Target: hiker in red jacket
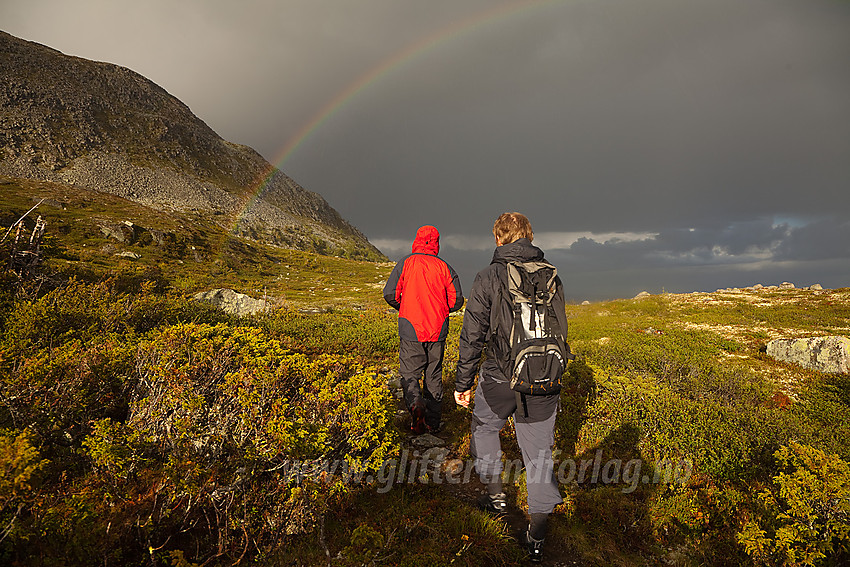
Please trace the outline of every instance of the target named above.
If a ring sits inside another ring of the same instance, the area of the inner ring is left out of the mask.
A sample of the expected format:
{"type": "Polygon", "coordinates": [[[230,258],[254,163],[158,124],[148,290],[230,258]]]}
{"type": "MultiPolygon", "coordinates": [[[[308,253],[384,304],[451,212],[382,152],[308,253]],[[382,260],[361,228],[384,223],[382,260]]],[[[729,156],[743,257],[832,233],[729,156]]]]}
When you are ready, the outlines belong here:
{"type": "Polygon", "coordinates": [[[443,391],[442,368],[446,337],[448,330],[448,314],[461,308],[464,300],[459,279],[453,268],[437,256],[439,249],[439,233],[434,226],[422,226],[418,231],[412,246],[412,253],[399,261],[391,273],[383,291],[384,299],[399,312],[398,326],[400,343],[399,352],[401,382],[406,405],[412,416],[411,431],[416,434],[439,431],[443,391]],[[418,383],[425,373],[422,388],[418,383]]]}

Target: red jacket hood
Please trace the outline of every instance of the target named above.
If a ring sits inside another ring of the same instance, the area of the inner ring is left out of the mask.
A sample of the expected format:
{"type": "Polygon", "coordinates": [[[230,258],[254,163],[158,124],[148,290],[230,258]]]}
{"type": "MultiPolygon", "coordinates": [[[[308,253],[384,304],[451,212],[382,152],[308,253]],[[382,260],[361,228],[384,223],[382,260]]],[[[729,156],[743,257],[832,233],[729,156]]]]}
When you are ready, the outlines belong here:
{"type": "Polygon", "coordinates": [[[439,232],[435,227],[427,225],[418,229],[417,234],[412,246],[412,253],[422,253],[436,255],[439,253],[439,232]]]}

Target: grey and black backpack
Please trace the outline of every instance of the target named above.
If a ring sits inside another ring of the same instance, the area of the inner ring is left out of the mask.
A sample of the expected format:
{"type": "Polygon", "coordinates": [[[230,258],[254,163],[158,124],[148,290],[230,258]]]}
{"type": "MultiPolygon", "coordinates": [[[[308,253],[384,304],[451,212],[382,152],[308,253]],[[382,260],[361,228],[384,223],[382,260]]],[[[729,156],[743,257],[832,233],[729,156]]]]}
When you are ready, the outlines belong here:
{"type": "Polygon", "coordinates": [[[510,380],[510,387],[517,392],[518,400],[524,407],[525,403],[524,395],[557,394],[561,388],[561,378],[569,360],[574,358],[566,341],[566,320],[562,296],[558,294],[557,268],[545,261],[520,262],[508,261],[506,265],[507,278],[504,295],[512,309],[512,322],[500,321],[499,326],[505,329],[505,322],[510,325],[509,339],[510,360],[502,366],[510,380]],[[556,310],[562,311],[560,317],[556,310]]]}

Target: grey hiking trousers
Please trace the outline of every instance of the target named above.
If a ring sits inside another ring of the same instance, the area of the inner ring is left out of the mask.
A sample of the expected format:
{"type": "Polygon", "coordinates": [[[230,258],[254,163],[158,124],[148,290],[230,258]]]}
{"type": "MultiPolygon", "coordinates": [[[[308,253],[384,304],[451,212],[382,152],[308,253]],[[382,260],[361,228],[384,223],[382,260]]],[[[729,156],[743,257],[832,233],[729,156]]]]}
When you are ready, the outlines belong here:
{"type": "MultiPolygon", "coordinates": [[[[517,440],[522,453],[522,463],[526,470],[526,476],[529,514],[549,514],[562,500],[555,477],[552,450],[554,442],[554,427],[557,414],[557,407],[546,419],[530,422],[519,414],[523,411],[516,412],[516,406],[513,413],[517,440]]],[[[475,467],[483,483],[487,484],[491,480],[503,472],[502,454],[499,433],[507,420],[496,414],[489,405],[483,393],[480,379],[476,390],[474,407],[471,425],[471,452],[474,459],[475,467]]],[[[518,473],[520,463],[514,462],[507,465],[518,473]]],[[[536,400],[529,395],[526,400],[532,405],[536,400]]],[[[505,384],[512,396],[513,391],[505,384]]]]}

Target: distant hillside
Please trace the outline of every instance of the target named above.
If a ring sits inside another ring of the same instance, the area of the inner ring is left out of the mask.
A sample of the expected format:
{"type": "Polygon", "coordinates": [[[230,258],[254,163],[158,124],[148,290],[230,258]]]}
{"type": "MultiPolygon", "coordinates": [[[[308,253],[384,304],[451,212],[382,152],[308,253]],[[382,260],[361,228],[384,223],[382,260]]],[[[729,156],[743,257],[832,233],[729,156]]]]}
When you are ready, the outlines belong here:
{"type": "MultiPolygon", "coordinates": [[[[234,236],[216,224],[215,218],[191,212],[159,211],[114,195],[43,181],[24,180],[0,175],[0,227],[9,227],[30,209],[36,207],[23,221],[23,234],[29,235],[38,216],[46,222],[44,248],[44,274],[62,274],[90,281],[118,275],[161,282],[181,295],[223,287],[259,297],[267,294],[277,305],[295,307],[386,307],[380,291],[393,263],[354,260],[271,246],[234,236]]],[[[0,246],[0,271],[5,267],[4,246],[0,246]]],[[[5,243],[7,247],[14,238],[13,232],[5,243]]]]}
{"type": "Polygon", "coordinates": [[[21,178],[50,181],[114,194],[158,210],[190,212],[213,215],[217,224],[252,239],[286,247],[360,259],[386,260],[361,232],[342,218],[320,195],[305,190],[249,147],[227,142],[191,112],[186,105],[143,76],[120,66],[68,56],[58,51],[0,32],[0,174],[21,178]]]}

